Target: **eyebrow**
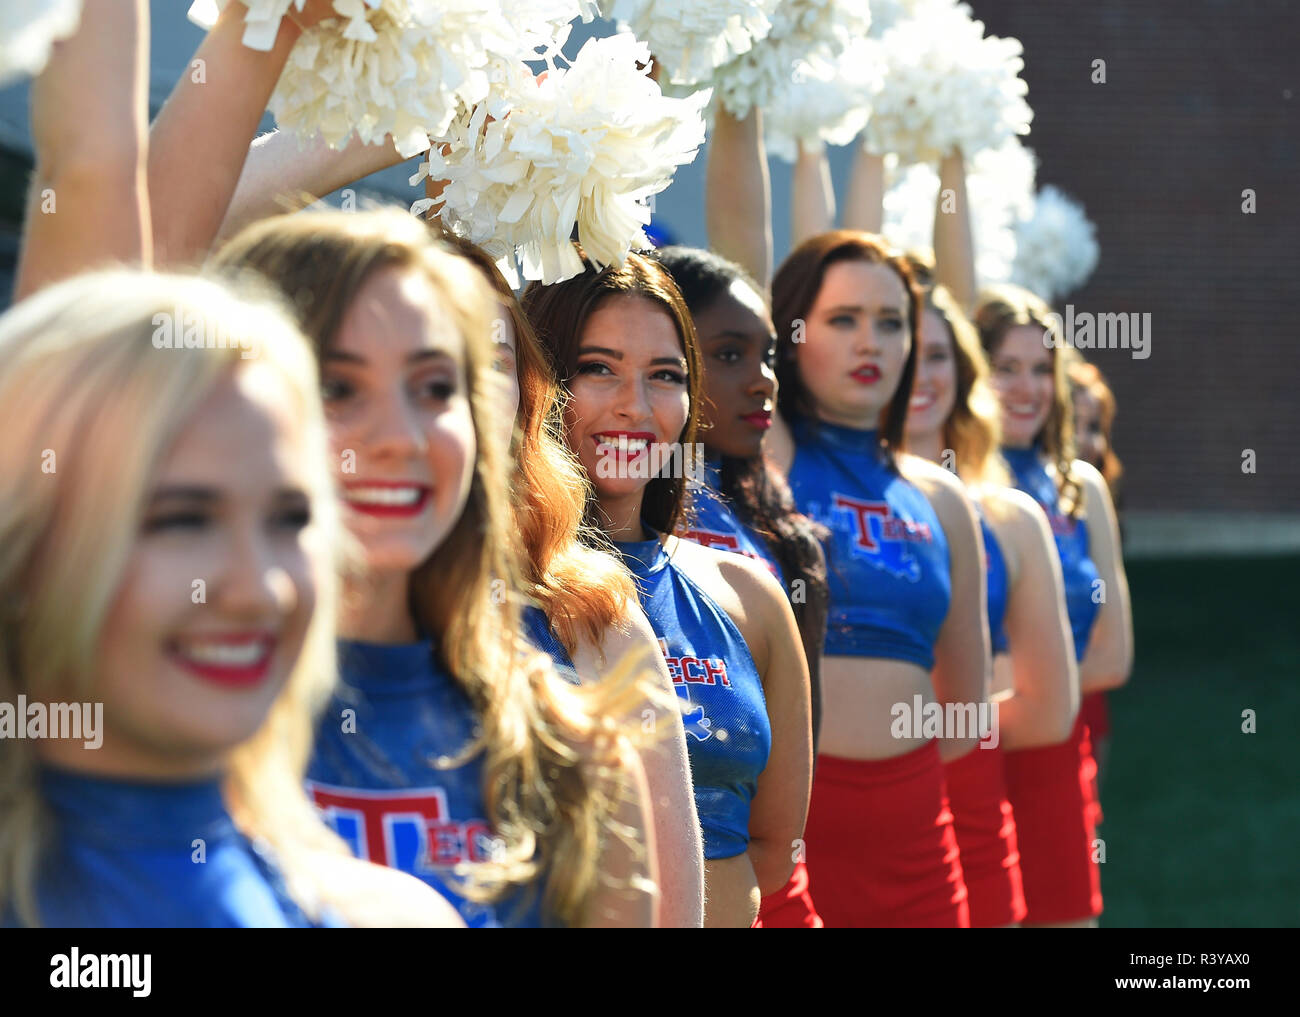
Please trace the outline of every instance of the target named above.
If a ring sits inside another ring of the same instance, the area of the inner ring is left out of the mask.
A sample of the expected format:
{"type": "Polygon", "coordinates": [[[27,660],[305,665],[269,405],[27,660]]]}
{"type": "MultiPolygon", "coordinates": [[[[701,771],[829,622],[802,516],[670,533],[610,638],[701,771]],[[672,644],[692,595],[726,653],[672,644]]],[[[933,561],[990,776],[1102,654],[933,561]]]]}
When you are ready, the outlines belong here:
{"type": "MultiPolygon", "coordinates": [[[[605,347],[587,345],[579,348],[577,352],[578,356],[593,354],[604,355],[620,361],[624,359],[624,354],[620,351],[605,347]]],[[[684,357],[660,357],[650,361],[650,366],[663,365],[670,365],[685,368],[687,363],[684,357]]]]}
{"type": "MultiPolygon", "coordinates": [[[[826,313],[829,314],[840,312],[863,313],[867,313],[867,308],[860,305],[837,305],[827,309],[826,313]]],[[[878,309],[877,313],[889,313],[902,314],[898,307],[890,305],[886,305],[878,309]]]]}
{"type": "MultiPolygon", "coordinates": [[[[153,493],[149,504],[170,501],[178,501],[199,502],[205,504],[216,504],[222,499],[219,489],[197,485],[174,485],[160,488],[153,493]]],[[[302,487],[281,487],[275,491],[273,496],[276,501],[296,500],[311,501],[308,494],[302,487]]]]}

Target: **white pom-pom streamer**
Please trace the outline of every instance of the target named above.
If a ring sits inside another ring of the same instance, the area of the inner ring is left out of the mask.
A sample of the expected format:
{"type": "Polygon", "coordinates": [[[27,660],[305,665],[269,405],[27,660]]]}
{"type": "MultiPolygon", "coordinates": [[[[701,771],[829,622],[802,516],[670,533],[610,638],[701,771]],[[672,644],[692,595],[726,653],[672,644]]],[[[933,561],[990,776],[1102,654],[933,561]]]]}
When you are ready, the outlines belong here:
{"type": "Polygon", "coordinates": [[[883,62],[876,41],[860,37],[851,41],[835,63],[818,57],[796,64],[792,80],[764,110],[763,122],[767,147],[770,153],[788,162],[795,161],[800,146],[811,151],[820,151],[825,144],[848,145],[862,130],[870,116],[870,96],[879,90],[883,62]]]}
{"type": "Polygon", "coordinates": [[[1097,265],[1099,250],[1094,224],[1087,218],[1083,206],[1052,186],[1048,185],[1040,189],[1031,214],[1021,219],[1016,225],[1017,248],[1011,279],[1053,304],[1085,284],[1097,265]]]}
{"type": "MultiPolygon", "coordinates": [[[[336,16],[306,31],[294,47],[268,106],[281,128],[307,137],[319,133],[331,147],[341,148],[354,132],[363,143],[379,143],[390,134],[399,153],[406,158],[428,149],[430,135],[441,136],[462,106],[472,106],[485,98],[492,83],[507,76],[518,61],[557,51],[567,36],[569,22],[580,16],[589,19],[595,12],[594,0],[331,0],[336,16]]],[[[270,50],[284,16],[292,9],[301,9],[306,0],[248,0],[243,41],[250,48],[270,50]]],[[[191,7],[191,18],[201,23],[212,20],[212,0],[191,7]]]]}
{"type": "Polygon", "coordinates": [[[604,15],[648,45],[655,60],[665,71],[669,82],[688,85],[707,79],[717,67],[748,51],[772,30],[771,15],[780,0],[608,0],[601,5],[604,15]]]}
{"type": "Polygon", "coordinates": [[[683,99],[665,97],[648,74],[649,48],[629,34],[589,40],[566,69],[552,69],[540,84],[521,64],[506,84],[494,87],[492,98],[457,117],[440,146],[434,148],[411,181],[412,185],[427,177],[448,181],[440,198],[417,201],[411,211],[438,208],[444,224],[504,261],[503,272],[512,277],[518,264],[524,278],[554,283],[578,274],[583,268],[570,240],[575,223],[585,253],[595,265],[621,264],[630,250],[650,247],[644,228],[651,219],[645,200],[668,186],[677,166],[691,161],[704,141],[705,125],[701,110],[710,98],[708,90],[683,99]]]}
{"type": "Polygon", "coordinates": [[[0,6],[0,88],[22,77],[39,75],[46,65],[55,42],[73,35],[79,25],[82,11],[82,0],[5,0],[0,6]]]}
{"type": "MultiPolygon", "coordinates": [[[[1017,254],[1016,223],[1032,211],[1036,161],[1032,152],[1013,138],[998,148],[982,150],[970,161],[966,179],[977,282],[983,286],[1008,280],[1017,254]]],[[[931,250],[934,224],[939,193],[939,176],[933,167],[922,163],[901,167],[895,157],[885,159],[888,185],[884,198],[884,235],[895,245],[905,249],[931,250]]]]}
{"type": "Polygon", "coordinates": [[[837,62],[850,40],[866,35],[871,19],[864,0],[783,0],[772,14],[772,31],[748,51],[718,68],[711,79],[719,101],[735,118],[744,119],[753,107],[764,109],[792,82],[796,65],[802,61],[837,62]]]}
{"type": "Polygon", "coordinates": [[[933,162],[956,150],[970,156],[984,148],[995,148],[1012,136],[1027,134],[1033,113],[1025,100],[1027,85],[1019,75],[1023,67],[1021,42],[984,35],[984,24],[972,18],[969,6],[945,0],[929,0],[916,6],[913,17],[901,19],[879,39],[885,62],[882,88],[872,98],[871,118],[864,133],[864,145],[876,154],[897,153],[904,163],[933,162]]]}

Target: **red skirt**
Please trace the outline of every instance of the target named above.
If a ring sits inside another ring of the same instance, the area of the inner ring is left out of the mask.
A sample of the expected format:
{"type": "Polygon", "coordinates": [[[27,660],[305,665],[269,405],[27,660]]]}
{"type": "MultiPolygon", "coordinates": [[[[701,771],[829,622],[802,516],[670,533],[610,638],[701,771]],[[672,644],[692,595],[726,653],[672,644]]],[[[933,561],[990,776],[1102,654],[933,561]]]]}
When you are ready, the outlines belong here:
{"type": "Polygon", "coordinates": [[[1110,734],[1110,720],[1106,692],[1095,692],[1085,694],[1081,701],[1080,711],[1091,732],[1091,739],[1094,744],[1110,734]]]}
{"type": "Polygon", "coordinates": [[[817,912],[809,892],[809,877],[805,862],[796,862],[791,879],[783,889],[762,898],[759,915],[754,927],[759,928],[823,928],[825,924],[817,912]]]}
{"type": "Polygon", "coordinates": [[[970,927],[967,895],[937,744],[933,741],[910,753],[883,760],[854,760],[824,755],[818,757],[804,838],[810,887],[826,927],[970,927]]]}
{"type": "Polygon", "coordinates": [[[971,927],[978,928],[1000,927],[1023,921],[1026,911],[1015,819],[1007,794],[1001,748],[977,748],[945,766],[947,787],[961,859],[962,872],[968,890],[971,927]]]}
{"type": "Polygon", "coordinates": [[[1004,761],[1008,795],[1014,811],[1027,912],[1025,920],[1028,924],[1059,923],[1099,916],[1103,908],[1099,865],[1094,859],[1095,819],[1095,767],[1085,722],[1080,715],[1068,740],[1049,747],[1005,752],[1004,761]]]}

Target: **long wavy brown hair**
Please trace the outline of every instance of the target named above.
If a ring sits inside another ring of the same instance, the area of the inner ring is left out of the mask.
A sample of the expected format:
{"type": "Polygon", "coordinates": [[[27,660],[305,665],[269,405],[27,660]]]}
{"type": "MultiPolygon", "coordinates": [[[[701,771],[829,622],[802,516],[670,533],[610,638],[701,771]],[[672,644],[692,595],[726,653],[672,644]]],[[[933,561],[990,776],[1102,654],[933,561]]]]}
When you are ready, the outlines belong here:
{"type": "Polygon", "coordinates": [[[922,297],[914,279],[912,265],[904,254],[894,251],[877,235],[855,230],[834,230],[808,238],[788,255],[774,277],[772,287],[773,316],[778,338],[778,358],[779,408],[790,423],[801,418],[813,424],[819,419],[814,399],[802,381],[797,358],[796,335],[815,304],[828,268],[835,263],[859,261],[886,266],[897,274],[908,296],[908,322],[912,343],[897,388],[877,425],[882,442],[891,456],[903,448],[907,411],[915,375],[922,297]]]}
{"type": "Polygon", "coordinates": [[[443,663],[469,697],[479,722],[480,737],[444,763],[452,766],[482,752],[486,815],[502,848],[491,861],[476,863],[462,892],[473,899],[499,900],[514,887],[544,882],[547,913],[570,925],[582,922],[600,877],[596,864],[606,837],[620,835],[608,821],[619,797],[627,793],[621,769],[612,762],[628,741],[613,718],[628,716],[645,695],[631,671],[619,668],[615,679],[574,690],[556,678],[519,636],[521,558],[510,500],[505,448],[494,439],[493,415],[500,412],[493,392],[492,293],[475,267],[436,242],[423,224],[401,211],[389,210],[358,213],[316,213],[274,218],[247,228],[218,253],[213,264],[224,271],[253,270],[271,279],[298,309],[303,330],[322,355],[334,342],[347,310],[372,273],[391,267],[424,272],[439,296],[439,311],[451,319],[464,339],[477,454],[467,505],[450,535],[411,575],[410,612],[418,630],[435,634],[443,663]],[[579,767],[572,744],[592,740],[600,732],[607,765],[579,767]]]}
{"type": "MultiPolygon", "coordinates": [[[[577,352],[588,317],[606,300],[620,296],[635,296],[663,308],[673,320],[686,361],[689,408],[686,425],[677,440],[684,448],[698,441],[702,370],[693,322],[679,290],[668,271],[655,262],[634,253],[629,255],[622,267],[595,268],[578,247],[585,267],[582,273],[557,284],[529,283],[520,302],[556,375],[566,387],[577,370],[577,352]]],[[[685,472],[666,468],[646,484],[641,514],[646,523],[660,532],[673,533],[683,517],[687,491],[685,472]]],[[[587,520],[591,526],[599,526],[594,493],[588,500],[587,520]]]]}
{"type": "Polygon", "coordinates": [[[520,399],[514,445],[518,473],[513,486],[514,509],[524,550],[523,577],[529,593],[544,611],[570,655],[576,651],[580,634],[598,646],[609,627],[619,623],[629,603],[635,603],[636,591],[629,573],[616,557],[598,548],[595,534],[585,531],[590,485],[578,461],[564,441],[562,392],[539,341],[517,298],[491,256],[476,245],[431,223],[443,241],[474,264],[489,282],[510,319],[515,338],[520,399]]]}
{"type": "MultiPolygon", "coordinates": [[[[1067,374],[1065,358],[1055,343],[1048,347],[1053,369],[1053,401],[1047,420],[1035,440],[1046,452],[1055,467],[1062,509],[1072,518],[1077,518],[1083,507],[1082,489],[1071,468],[1076,456],[1073,428],[1072,396],[1067,374]]],[[[1019,286],[1005,284],[983,291],[978,298],[974,320],[984,350],[991,363],[1010,328],[1028,325],[1047,331],[1055,328],[1049,306],[1031,292],[1019,286]]]]}

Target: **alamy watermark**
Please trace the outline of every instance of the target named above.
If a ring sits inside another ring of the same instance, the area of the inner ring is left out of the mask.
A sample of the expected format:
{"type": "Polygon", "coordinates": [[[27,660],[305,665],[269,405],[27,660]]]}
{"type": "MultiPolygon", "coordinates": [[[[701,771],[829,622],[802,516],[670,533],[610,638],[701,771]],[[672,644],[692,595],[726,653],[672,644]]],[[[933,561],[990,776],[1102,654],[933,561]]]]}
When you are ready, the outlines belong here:
{"type": "Polygon", "coordinates": [[[103,703],[60,703],[28,702],[26,695],[18,694],[16,703],[0,702],[0,739],[19,739],[82,740],[86,749],[100,749],[103,739],[103,703]]]}
{"type": "Polygon", "coordinates": [[[601,446],[596,468],[596,475],[603,479],[652,479],[658,477],[683,478],[703,484],[706,476],[704,447],[702,443],[670,443],[623,440],[601,446]]]}
{"type": "Polygon", "coordinates": [[[901,702],[893,704],[890,713],[892,720],[889,733],[895,738],[951,739],[956,740],[972,738],[980,740],[980,748],[996,749],[1000,741],[997,702],[963,703],[940,703],[936,701],[926,701],[922,695],[915,694],[911,703],[901,702]]]}
{"type": "Polygon", "coordinates": [[[1043,339],[1046,349],[1069,347],[1082,350],[1099,349],[1129,349],[1134,360],[1146,360],[1151,354],[1151,313],[1101,313],[1081,312],[1076,314],[1072,304],[1067,304],[1065,317],[1055,313],[1050,313],[1043,339]]]}
{"type": "Polygon", "coordinates": [[[251,359],[259,356],[260,344],[257,336],[231,329],[228,322],[219,317],[178,308],[173,312],[157,312],[152,317],[153,326],[152,345],[157,349],[240,349],[242,359],[251,359]]]}

